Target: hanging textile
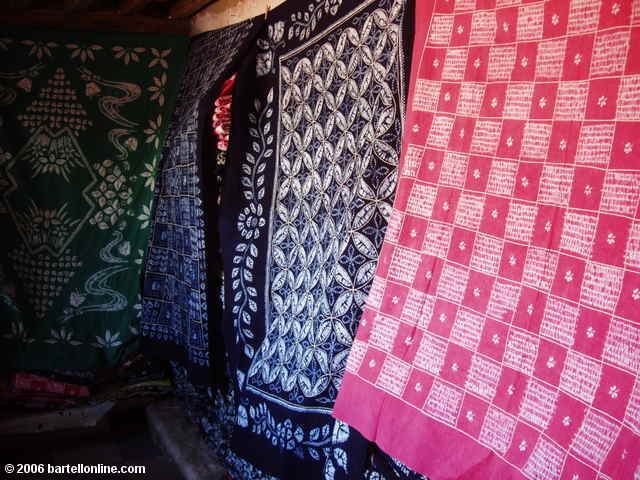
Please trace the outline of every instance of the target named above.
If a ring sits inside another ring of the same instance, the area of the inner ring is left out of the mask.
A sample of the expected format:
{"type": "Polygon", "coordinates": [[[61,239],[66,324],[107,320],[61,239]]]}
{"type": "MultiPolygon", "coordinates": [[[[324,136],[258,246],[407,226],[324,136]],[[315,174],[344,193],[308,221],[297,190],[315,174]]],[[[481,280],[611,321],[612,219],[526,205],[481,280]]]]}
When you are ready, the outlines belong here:
{"type": "Polygon", "coordinates": [[[224,82],[222,89],[218,97],[214,103],[214,112],[212,116],[212,130],[217,142],[216,145],[219,152],[226,152],[228,149],[231,121],[232,94],[235,83],[235,75],[224,82]]]}
{"type": "Polygon", "coordinates": [[[640,475],[640,251],[640,3],[587,0],[511,1],[418,1],[414,62],[398,192],[371,293],[352,349],[334,415],[357,429],[383,449],[433,479],[631,479],[640,475]]]}
{"type": "Polygon", "coordinates": [[[0,347],[4,368],[49,370],[58,369],[91,370],[115,365],[137,348],[140,310],[140,268],[147,243],[157,158],[182,71],[187,41],[186,37],[134,34],[105,34],[10,27],[0,27],[0,189],[2,196],[0,214],[3,236],[1,271],[3,320],[0,326],[0,347]]]}
{"type": "MultiPolygon", "coordinates": [[[[330,415],[362,308],[372,280],[394,194],[403,122],[407,42],[412,36],[409,7],[404,0],[317,0],[286,3],[271,11],[252,51],[236,78],[236,91],[244,93],[233,98],[233,118],[222,197],[220,226],[224,266],[225,309],[223,322],[231,372],[235,374],[236,425],[228,458],[232,475],[237,479],[363,478],[369,465],[371,478],[384,478],[371,464],[366,440],[330,415]]],[[[395,464],[386,457],[378,462],[395,464]]]]}
{"type": "MultiPolygon", "coordinates": [[[[250,21],[219,30],[200,34],[192,40],[186,68],[169,132],[169,138],[163,151],[155,190],[156,202],[147,261],[145,267],[141,330],[144,340],[143,347],[147,354],[173,361],[175,368],[184,368],[184,373],[178,376],[205,388],[211,385],[210,350],[219,356],[221,348],[213,346],[217,337],[221,343],[221,335],[209,330],[209,317],[220,317],[219,282],[220,261],[215,246],[217,239],[215,214],[218,187],[215,181],[216,162],[225,162],[219,158],[214,145],[205,157],[202,151],[211,135],[209,123],[215,97],[230,74],[248,42],[253,25],[250,21]]],[[[222,356],[215,368],[224,373],[222,356]]]]}

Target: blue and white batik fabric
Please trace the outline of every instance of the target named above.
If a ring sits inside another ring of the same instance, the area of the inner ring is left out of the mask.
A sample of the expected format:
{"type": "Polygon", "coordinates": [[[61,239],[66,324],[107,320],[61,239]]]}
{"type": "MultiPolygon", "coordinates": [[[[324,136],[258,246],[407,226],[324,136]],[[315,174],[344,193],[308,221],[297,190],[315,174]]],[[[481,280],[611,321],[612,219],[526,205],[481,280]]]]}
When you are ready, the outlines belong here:
{"type": "Polygon", "coordinates": [[[209,318],[220,316],[221,307],[218,293],[213,286],[219,277],[216,267],[216,251],[208,246],[217,242],[216,216],[217,210],[215,177],[216,159],[213,151],[210,158],[203,158],[203,145],[210,134],[209,113],[213,107],[213,102],[224,81],[233,73],[251,41],[255,25],[250,20],[230,27],[201,34],[192,40],[186,69],[162,155],[156,181],[155,204],[151,236],[143,278],[143,304],[141,330],[144,339],[143,346],[146,353],[172,361],[174,373],[181,369],[179,378],[205,390],[211,386],[211,380],[216,371],[224,373],[223,356],[210,339],[219,338],[209,326],[209,318]]]}
{"type": "Polygon", "coordinates": [[[222,197],[220,227],[225,282],[223,328],[235,390],[235,424],[227,459],[231,475],[238,479],[356,479],[411,478],[412,472],[377,451],[354,430],[330,416],[363,305],[371,284],[394,197],[403,123],[406,79],[413,21],[409,0],[308,0],[285,3],[270,12],[253,48],[237,75],[230,143],[222,197]]]}

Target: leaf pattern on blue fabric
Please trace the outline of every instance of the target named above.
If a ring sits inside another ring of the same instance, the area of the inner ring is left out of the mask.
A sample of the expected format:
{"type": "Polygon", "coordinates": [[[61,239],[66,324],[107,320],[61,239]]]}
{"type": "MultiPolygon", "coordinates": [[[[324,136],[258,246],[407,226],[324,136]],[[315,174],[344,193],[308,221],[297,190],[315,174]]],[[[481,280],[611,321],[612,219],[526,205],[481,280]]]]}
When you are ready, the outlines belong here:
{"type": "Polygon", "coordinates": [[[257,293],[253,270],[259,251],[256,241],[262,236],[266,222],[263,205],[265,198],[265,172],[267,161],[274,156],[274,136],[271,132],[271,120],[274,111],[272,106],[274,95],[273,89],[270,89],[264,106],[258,98],[253,103],[254,110],[249,116],[250,125],[249,133],[252,138],[251,151],[247,152],[242,167],[241,184],[243,188],[242,193],[248,203],[238,217],[237,228],[245,242],[237,243],[230,280],[234,292],[232,309],[237,343],[242,344],[243,352],[248,358],[253,358],[255,348],[250,344],[254,337],[252,330],[252,315],[257,312],[257,293]]]}
{"type": "MultiPolygon", "coordinates": [[[[397,152],[400,148],[401,116],[398,102],[391,92],[399,90],[396,68],[399,51],[399,2],[379,2],[380,7],[354,18],[353,27],[337,28],[329,35],[281,61],[277,168],[274,183],[274,200],[270,220],[270,262],[268,266],[268,330],[248,369],[246,383],[270,396],[309,407],[330,409],[340,383],[359,317],[372,281],[396,182],[397,152]]],[[[255,124],[255,113],[249,119],[255,124]]]]}
{"type": "MultiPolygon", "coordinates": [[[[264,217],[268,220],[257,241],[245,238],[241,243],[254,243],[258,251],[252,272],[258,285],[258,313],[247,308],[255,338],[237,343],[239,406],[234,415],[233,451],[227,456],[232,477],[241,480],[267,479],[257,466],[284,479],[296,477],[293,471],[309,471],[309,478],[329,480],[362,479],[367,441],[329,415],[344,369],[360,313],[373,277],[393,199],[400,146],[404,94],[402,81],[404,0],[368,0],[364,2],[336,0],[307,0],[302,7],[281,7],[285,15],[273,13],[257,42],[256,62],[248,67],[258,86],[261,105],[249,104],[243,108],[253,133],[235,158],[242,191],[253,185],[253,167],[244,158],[265,149],[258,136],[274,134],[276,150],[266,168],[268,181],[264,217]],[[267,91],[274,86],[273,122],[259,122],[267,91]],[[253,356],[240,354],[248,345],[254,347],[253,356]],[[337,15],[339,20],[330,25],[329,15],[337,15]],[[312,9],[318,17],[303,16],[312,9]]],[[[246,217],[259,211],[251,206],[254,196],[243,195],[228,217],[236,221],[242,210],[246,217]]],[[[237,303],[233,300],[241,288],[226,291],[228,313],[237,303]]],[[[227,322],[243,321],[238,309],[227,322]]],[[[237,243],[228,242],[230,252],[237,243]]]]}
{"type": "Polygon", "coordinates": [[[334,478],[337,467],[346,473],[348,457],[346,450],[339,445],[345,445],[351,435],[348,425],[338,420],[328,419],[333,422],[333,427],[328,423],[312,429],[307,433],[301,426],[295,424],[289,417],[281,421],[274,417],[266,403],[262,402],[258,405],[246,407],[243,405],[239,405],[236,417],[236,424],[242,428],[249,428],[254,433],[265,437],[275,447],[288,451],[292,451],[296,456],[303,458],[308,454],[311,459],[318,461],[324,459],[325,463],[324,470],[325,478],[334,478]]]}

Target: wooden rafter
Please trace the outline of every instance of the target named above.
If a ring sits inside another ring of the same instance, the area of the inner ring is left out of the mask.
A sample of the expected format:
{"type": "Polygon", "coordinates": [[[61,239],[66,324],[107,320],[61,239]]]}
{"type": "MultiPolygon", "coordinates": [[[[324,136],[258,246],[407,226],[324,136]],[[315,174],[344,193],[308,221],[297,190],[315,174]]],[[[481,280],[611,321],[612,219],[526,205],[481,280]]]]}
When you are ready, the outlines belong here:
{"type": "Polygon", "coordinates": [[[214,3],[215,0],[178,0],[169,8],[169,18],[174,18],[178,19],[191,17],[195,13],[205,8],[210,4],[214,3]]]}
{"type": "Polygon", "coordinates": [[[76,12],[87,11],[91,6],[95,2],[91,0],[64,0],[63,5],[63,9],[67,12],[76,12]]]}
{"type": "Polygon", "coordinates": [[[99,31],[116,31],[177,34],[182,35],[187,34],[189,30],[189,22],[185,20],[167,20],[141,15],[122,15],[117,12],[85,12],[74,14],[58,10],[30,10],[28,16],[22,11],[9,10],[5,11],[0,10],[0,17],[3,23],[27,25],[42,25],[57,28],[99,31]]]}
{"type": "Polygon", "coordinates": [[[153,0],[120,0],[118,7],[118,13],[126,15],[137,13],[144,9],[153,0]]]}
{"type": "MultiPolygon", "coordinates": [[[[220,28],[266,13],[269,9],[273,9],[286,1],[284,0],[219,0],[204,9],[191,19],[191,35],[196,35],[203,32],[220,28]]],[[[288,0],[293,2],[298,0],[288,0]]]]}

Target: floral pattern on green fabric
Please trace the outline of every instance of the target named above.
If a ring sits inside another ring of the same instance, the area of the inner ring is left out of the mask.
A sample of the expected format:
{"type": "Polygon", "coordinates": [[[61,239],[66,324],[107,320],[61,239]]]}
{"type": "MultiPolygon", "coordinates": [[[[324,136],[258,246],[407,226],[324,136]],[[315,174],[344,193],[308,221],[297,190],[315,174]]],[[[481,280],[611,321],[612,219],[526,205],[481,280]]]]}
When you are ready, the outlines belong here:
{"type": "Polygon", "coordinates": [[[165,35],[88,33],[40,30],[36,32],[18,27],[2,27],[0,34],[0,222],[3,235],[0,311],[5,319],[0,324],[0,357],[7,369],[64,369],[91,370],[114,366],[136,348],[140,308],[140,268],[148,240],[157,162],[186,56],[188,38],[165,35]]]}

